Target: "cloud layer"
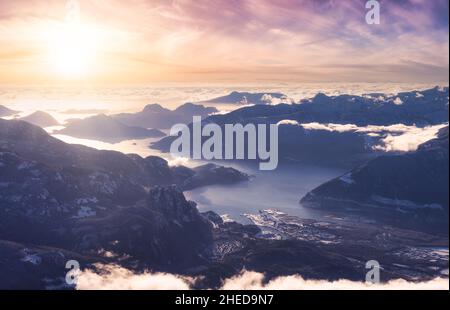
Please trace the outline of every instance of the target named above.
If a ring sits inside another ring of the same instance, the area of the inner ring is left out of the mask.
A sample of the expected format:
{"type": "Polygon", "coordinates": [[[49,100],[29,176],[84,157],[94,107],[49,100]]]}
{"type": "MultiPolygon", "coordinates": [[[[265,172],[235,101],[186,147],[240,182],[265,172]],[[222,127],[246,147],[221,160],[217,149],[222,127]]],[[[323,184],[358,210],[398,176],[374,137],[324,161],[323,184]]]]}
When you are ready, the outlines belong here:
{"type": "Polygon", "coordinates": [[[136,274],[129,270],[113,265],[98,265],[99,273],[92,270],[86,270],[81,273],[78,279],[77,285],[77,289],[82,290],[185,290],[189,289],[192,282],[192,279],[164,273],[151,273],[145,272],[141,274],[136,274]]]}
{"type": "MultiPolygon", "coordinates": [[[[306,280],[298,275],[288,276],[276,278],[267,282],[263,274],[255,272],[244,271],[237,276],[224,280],[221,290],[349,290],[384,290],[388,289],[403,290],[449,290],[449,284],[448,279],[438,278],[430,281],[413,283],[403,280],[395,280],[379,285],[369,285],[362,282],[357,282],[346,280],[341,280],[332,282],[316,280],[306,280]]],[[[84,290],[186,290],[191,288],[196,279],[171,274],[147,272],[136,274],[126,269],[112,265],[97,265],[99,271],[87,270],[83,271],[78,279],[77,289],[84,290]]]]}

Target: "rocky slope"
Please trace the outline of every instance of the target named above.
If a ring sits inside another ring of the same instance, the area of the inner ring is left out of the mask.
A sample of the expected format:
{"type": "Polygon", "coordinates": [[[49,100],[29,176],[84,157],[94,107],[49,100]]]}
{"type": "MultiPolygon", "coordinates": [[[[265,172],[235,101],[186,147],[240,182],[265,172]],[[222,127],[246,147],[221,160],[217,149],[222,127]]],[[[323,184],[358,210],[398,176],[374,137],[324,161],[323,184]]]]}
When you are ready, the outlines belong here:
{"type": "Polygon", "coordinates": [[[206,185],[248,180],[247,176],[233,169],[221,169],[216,166],[208,166],[194,170],[183,167],[170,167],[166,161],[158,157],[143,158],[135,154],[126,155],[118,152],[102,151],[78,145],[70,145],[51,137],[43,130],[26,122],[0,120],[0,202],[3,211],[20,212],[27,213],[37,219],[41,216],[66,216],[94,212],[101,207],[113,204],[131,205],[146,197],[149,187],[156,185],[165,185],[178,184],[183,190],[184,186],[191,188],[206,185]],[[90,205],[96,207],[90,211],[82,211],[90,205]]]}
{"type": "MultiPolygon", "coordinates": [[[[258,215],[247,215],[254,225],[225,222],[215,212],[199,213],[194,202],[187,201],[179,187],[171,184],[188,187],[197,186],[239,176],[235,170],[209,165],[192,170],[185,167],[170,168],[165,160],[155,157],[145,158],[108,151],[100,151],[83,146],[69,145],[51,137],[43,130],[25,122],[0,120],[0,275],[0,288],[45,289],[74,288],[65,283],[66,261],[77,260],[82,268],[94,268],[97,263],[118,265],[139,273],[147,270],[169,272],[198,278],[194,287],[203,288],[219,287],[223,279],[237,274],[244,269],[265,272],[269,278],[282,275],[299,274],[308,279],[347,279],[365,281],[365,261],[376,259],[383,263],[382,281],[400,277],[410,280],[425,280],[442,275],[448,265],[448,238],[362,223],[351,224],[308,221],[270,211],[262,212],[258,215]],[[447,256],[441,257],[440,251],[430,247],[447,247],[447,256]]],[[[435,148],[433,143],[425,148],[435,148]]]]}
{"type": "Polygon", "coordinates": [[[448,233],[449,199],[448,195],[449,177],[449,148],[448,127],[441,129],[437,138],[421,145],[417,151],[395,156],[385,156],[379,157],[355,169],[343,176],[330,181],[313,190],[300,201],[302,205],[316,208],[343,211],[349,214],[357,213],[386,222],[419,229],[434,230],[448,233]]]}
{"type": "MultiPolygon", "coordinates": [[[[132,268],[158,268],[164,270],[177,270],[203,262],[201,252],[212,239],[211,223],[198,212],[195,203],[186,201],[181,188],[190,188],[217,183],[247,180],[247,176],[235,170],[208,165],[194,170],[184,167],[169,167],[166,161],[157,157],[142,158],[136,155],[127,155],[116,152],[97,150],[83,146],[66,144],[50,136],[42,129],[25,122],[0,120],[0,249],[0,274],[12,275],[25,266],[25,270],[32,270],[35,274],[18,273],[24,277],[12,287],[42,288],[63,285],[60,279],[51,278],[56,274],[63,275],[65,260],[76,259],[85,265],[97,262],[112,262],[132,268]]],[[[0,280],[0,287],[11,288],[11,284],[0,280]]]]}
{"type": "Polygon", "coordinates": [[[187,267],[204,263],[201,252],[212,240],[211,224],[200,215],[194,203],[186,201],[181,191],[173,187],[154,187],[146,194],[146,198],[133,205],[108,204],[99,208],[98,203],[91,201],[83,203],[86,210],[73,216],[69,213],[41,215],[38,219],[25,212],[16,212],[4,209],[4,205],[0,203],[1,208],[0,237],[0,272],[2,276],[0,288],[64,288],[65,265],[68,260],[77,260],[84,269],[96,263],[106,263],[119,264],[131,269],[142,270],[150,268],[169,271],[180,271],[187,267]],[[12,282],[6,280],[10,275],[12,282]]]}
{"type": "Polygon", "coordinates": [[[346,221],[331,218],[319,221],[299,218],[274,210],[264,210],[256,214],[246,214],[253,225],[243,225],[233,222],[224,221],[213,213],[203,214],[214,224],[212,245],[205,250],[211,261],[204,269],[192,271],[194,275],[204,276],[197,285],[201,288],[218,286],[223,277],[231,277],[243,269],[262,272],[270,279],[282,275],[300,275],[306,279],[324,279],[329,280],[350,279],[354,281],[364,281],[367,270],[364,265],[370,260],[377,260],[382,266],[381,281],[402,278],[411,281],[430,279],[437,277],[448,277],[448,237],[424,233],[387,226],[382,226],[360,221],[346,221]]]}

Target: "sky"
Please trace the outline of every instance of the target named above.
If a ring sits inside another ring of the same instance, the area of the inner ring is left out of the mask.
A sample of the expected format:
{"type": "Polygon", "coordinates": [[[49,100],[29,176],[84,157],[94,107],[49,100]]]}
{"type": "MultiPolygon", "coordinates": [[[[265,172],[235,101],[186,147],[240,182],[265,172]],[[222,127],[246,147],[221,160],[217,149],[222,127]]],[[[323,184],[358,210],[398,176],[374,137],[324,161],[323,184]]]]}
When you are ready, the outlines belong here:
{"type": "Polygon", "coordinates": [[[366,0],[124,0],[0,0],[0,84],[49,84],[68,83],[129,84],[164,83],[242,83],[363,82],[448,83],[449,61],[449,31],[448,0],[381,0],[381,24],[371,26],[365,22],[366,0]]]}

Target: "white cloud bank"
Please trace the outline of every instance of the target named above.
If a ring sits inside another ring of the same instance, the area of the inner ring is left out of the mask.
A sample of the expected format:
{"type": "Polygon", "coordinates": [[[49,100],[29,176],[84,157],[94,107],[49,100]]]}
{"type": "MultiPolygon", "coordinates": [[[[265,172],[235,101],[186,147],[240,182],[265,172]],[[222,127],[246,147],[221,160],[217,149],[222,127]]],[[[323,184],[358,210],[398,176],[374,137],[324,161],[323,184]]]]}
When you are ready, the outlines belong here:
{"type": "MultiPolygon", "coordinates": [[[[362,282],[358,282],[346,280],[341,280],[332,282],[323,280],[306,280],[298,275],[278,277],[266,283],[264,274],[256,272],[244,271],[237,276],[224,280],[221,290],[449,290],[449,283],[448,279],[439,278],[426,282],[410,282],[403,280],[395,280],[379,285],[369,285],[362,282]]],[[[156,273],[146,272],[139,274],[133,273],[132,271],[113,265],[97,265],[99,272],[91,270],[84,270],[78,278],[77,289],[82,290],[189,290],[196,279],[165,273],[156,273]]]]}
{"type": "Polygon", "coordinates": [[[433,127],[419,128],[414,128],[399,135],[388,134],[386,137],[381,140],[382,144],[374,146],[374,150],[379,150],[387,152],[393,152],[397,151],[404,152],[413,151],[417,150],[418,146],[426,142],[435,138],[439,129],[440,129],[444,126],[431,126],[433,127]]]}
{"type": "Polygon", "coordinates": [[[439,278],[426,282],[415,283],[400,279],[391,281],[378,285],[370,285],[363,282],[358,282],[347,280],[330,281],[322,280],[304,280],[301,276],[297,275],[288,276],[276,278],[264,284],[264,275],[256,272],[244,272],[239,275],[226,280],[221,289],[228,290],[235,290],[239,289],[250,290],[424,290],[449,290],[449,283],[448,279],[439,278]]]}
{"type": "Polygon", "coordinates": [[[352,132],[366,134],[373,137],[382,137],[377,144],[372,146],[374,150],[389,152],[407,152],[417,150],[418,146],[430,140],[435,138],[439,130],[448,125],[449,124],[443,124],[424,127],[409,126],[401,124],[386,126],[379,126],[371,125],[362,127],[352,124],[331,124],[316,123],[318,122],[301,124],[296,121],[290,120],[282,120],[276,125],[295,125],[300,126],[307,130],[322,130],[332,132],[337,132],[341,133],[346,132],[352,132]]]}
{"type": "Polygon", "coordinates": [[[146,272],[138,274],[124,268],[114,265],[97,265],[99,272],[91,270],[84,270],[78,278],[77,287],[78,290],[189,290],[193,282],[192,278],[163,273],[154,273],[146,272]]]}
{"type": "Polygon", "coordinates": [[[293,104],[294,102],[294,100],[293,99],[286,96],[282,96],[281,98],[277,98],[273,97],[269,94],[264,94],[261,98],[260,100],[267,103],[269,105],[288,104],[293,104]]]}

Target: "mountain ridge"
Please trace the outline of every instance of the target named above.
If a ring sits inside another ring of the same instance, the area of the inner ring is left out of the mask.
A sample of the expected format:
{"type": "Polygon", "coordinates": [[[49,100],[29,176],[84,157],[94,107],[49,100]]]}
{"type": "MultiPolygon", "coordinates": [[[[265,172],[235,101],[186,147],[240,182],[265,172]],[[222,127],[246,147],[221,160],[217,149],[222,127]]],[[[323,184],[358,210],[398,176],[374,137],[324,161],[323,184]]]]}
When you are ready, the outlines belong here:
{"type": "Polygon", "coordinates": [[[408,227],[413,227],[421,229],[434,230],[448,234],[448,220],[449,202],[448,193],[449,177],[448,126],[439,131],[438,137],[423,144],[415,151],[400,155],[380,156],[356,168],[344,175],[323,184],[310,192],[302,198],[300,203],[304,206],[343,212],[350,214],[361,214],[385,222],[408,227]]]}

